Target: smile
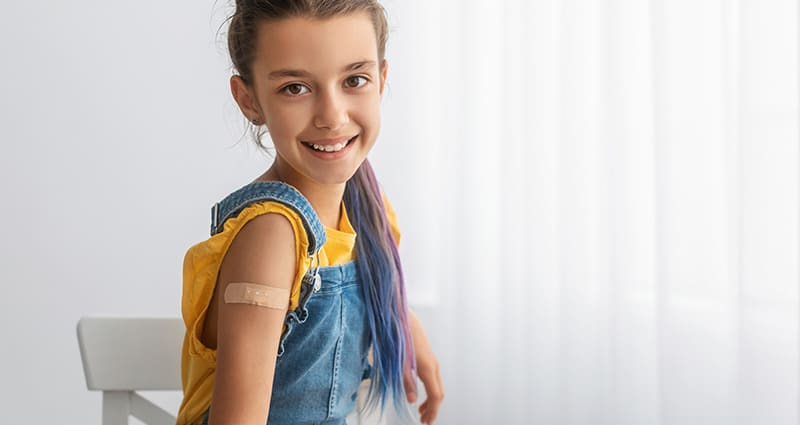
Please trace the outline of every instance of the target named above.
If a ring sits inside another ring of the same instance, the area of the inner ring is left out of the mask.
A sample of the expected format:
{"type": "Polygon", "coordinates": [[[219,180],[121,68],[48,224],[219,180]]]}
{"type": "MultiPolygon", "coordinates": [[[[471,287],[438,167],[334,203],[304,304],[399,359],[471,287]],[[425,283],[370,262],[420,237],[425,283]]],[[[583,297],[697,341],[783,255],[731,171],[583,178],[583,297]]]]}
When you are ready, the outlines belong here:
{"type": "Polygon", "coordinates": [[[349,139],[342,142],[337,143],[333,144],[319,144],[308,142],[302,142],[302,144],[311,149],[318,152],[325,153],[333,153],[338,152],[344,149],[348,146],[356,139],[358,135],[355,135],[349,139]]]}

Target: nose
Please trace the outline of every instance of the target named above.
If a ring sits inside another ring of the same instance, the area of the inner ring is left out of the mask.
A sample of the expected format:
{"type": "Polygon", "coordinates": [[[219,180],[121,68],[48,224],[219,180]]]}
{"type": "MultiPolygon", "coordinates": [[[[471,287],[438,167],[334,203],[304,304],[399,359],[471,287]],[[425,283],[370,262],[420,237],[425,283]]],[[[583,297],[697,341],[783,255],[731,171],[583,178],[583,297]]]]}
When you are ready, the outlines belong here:
{"type": "Polygon", "coordinates": [[[314,125],[318,128],[323,128],[334,131],[339,129],[349,122],[349,118],[346,101],[341,93],[329,90],[323,90],[320,94],[317,102],[314,119],[314,125]]]}

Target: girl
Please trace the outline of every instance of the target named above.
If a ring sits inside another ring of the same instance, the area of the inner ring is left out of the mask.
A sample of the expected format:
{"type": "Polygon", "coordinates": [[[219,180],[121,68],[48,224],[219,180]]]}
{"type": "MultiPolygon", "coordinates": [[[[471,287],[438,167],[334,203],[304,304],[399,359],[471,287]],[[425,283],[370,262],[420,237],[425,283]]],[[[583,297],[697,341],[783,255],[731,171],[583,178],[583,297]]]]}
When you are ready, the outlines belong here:
{"type": "Polygon", "coordinates": [[[416,398],[414,371],[419,374],[429,397],[420,407],[421,421],[432,425],[444,394],[437,362],[417,318],[407,307],[397,244],[399,237],[393,210],[381,192],[366,156],[376,141],[379,128],[379,110],[388,68],[384,55],[388,29],[383,8],[374,0],[237,0],[228,35],[228,47],[237,74],[230,79],[232,94],[243,114],[256,127],[268,130],[275,148],[275,160],[266,172],[212,207],[211,238],[190,248],[185,257],[182,310],[187,329],[182,354],[183,399],[177,424],[345,424],[345,417],[353,411],[360,381],[370,378],[368,405],[383,408],[388,396],[400,412],[416,398]]]}

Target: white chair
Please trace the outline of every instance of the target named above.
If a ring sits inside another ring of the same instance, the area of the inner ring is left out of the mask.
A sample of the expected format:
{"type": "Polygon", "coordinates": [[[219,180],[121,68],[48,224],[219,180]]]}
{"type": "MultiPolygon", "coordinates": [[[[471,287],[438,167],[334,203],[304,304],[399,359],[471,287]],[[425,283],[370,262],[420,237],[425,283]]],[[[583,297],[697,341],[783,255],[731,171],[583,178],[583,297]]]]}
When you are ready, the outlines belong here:
{"type": "Polygon", "coordinates": [[[180,364],[181,347],[185,330],[184,322],[178,318],[91,318],[85,317],[78,320],[77,333],[87,386],[89,390],[103,391],[102,425],[127,425],[130,415],[149,425],[174,425],[176,420],[174,416],[140,395],[136,391],[162,390],[181,391],[180,364]]]}
{"type": "MultiPolygon", "coordinates": [[[[183,321],[178,318],[113,318],[85,317],[78,320],[77,331],[84,372],[88,389],[103,392],[102,425],[128,425],[130,415],[149,425],[174,425],[177,419],[171,414],[140,395],[135,391],[164,390],[181,391],[180,357],[185,328],[183,321]]],[[[363,415],[353,412],[347,419],[347,424],[386,424],[394,418],[390,409],[389,415],[379,422],[375,413],[363,415]]],[[[364,381],[359,389],[359,407],[363,404],[370,382],[364,381]]]]}

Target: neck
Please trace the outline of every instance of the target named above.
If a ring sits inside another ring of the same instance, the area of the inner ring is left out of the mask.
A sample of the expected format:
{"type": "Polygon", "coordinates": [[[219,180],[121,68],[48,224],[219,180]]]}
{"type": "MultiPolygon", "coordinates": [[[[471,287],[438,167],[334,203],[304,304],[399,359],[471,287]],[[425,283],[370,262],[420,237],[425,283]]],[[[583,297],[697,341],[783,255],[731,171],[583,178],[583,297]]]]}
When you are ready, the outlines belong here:
{"type": "Polygon", "coordinates": [[[271,180],[275,180],[284,182],[296,188],[311,204],[323,225],[339,231],[339,225],[341,210],[341,205],[346,183],[326,184],[321,184],[305,177],[284,164],[277,157],[275,161],[272,165],[265,173],[256,179],[256,181],[271,180]]]}

